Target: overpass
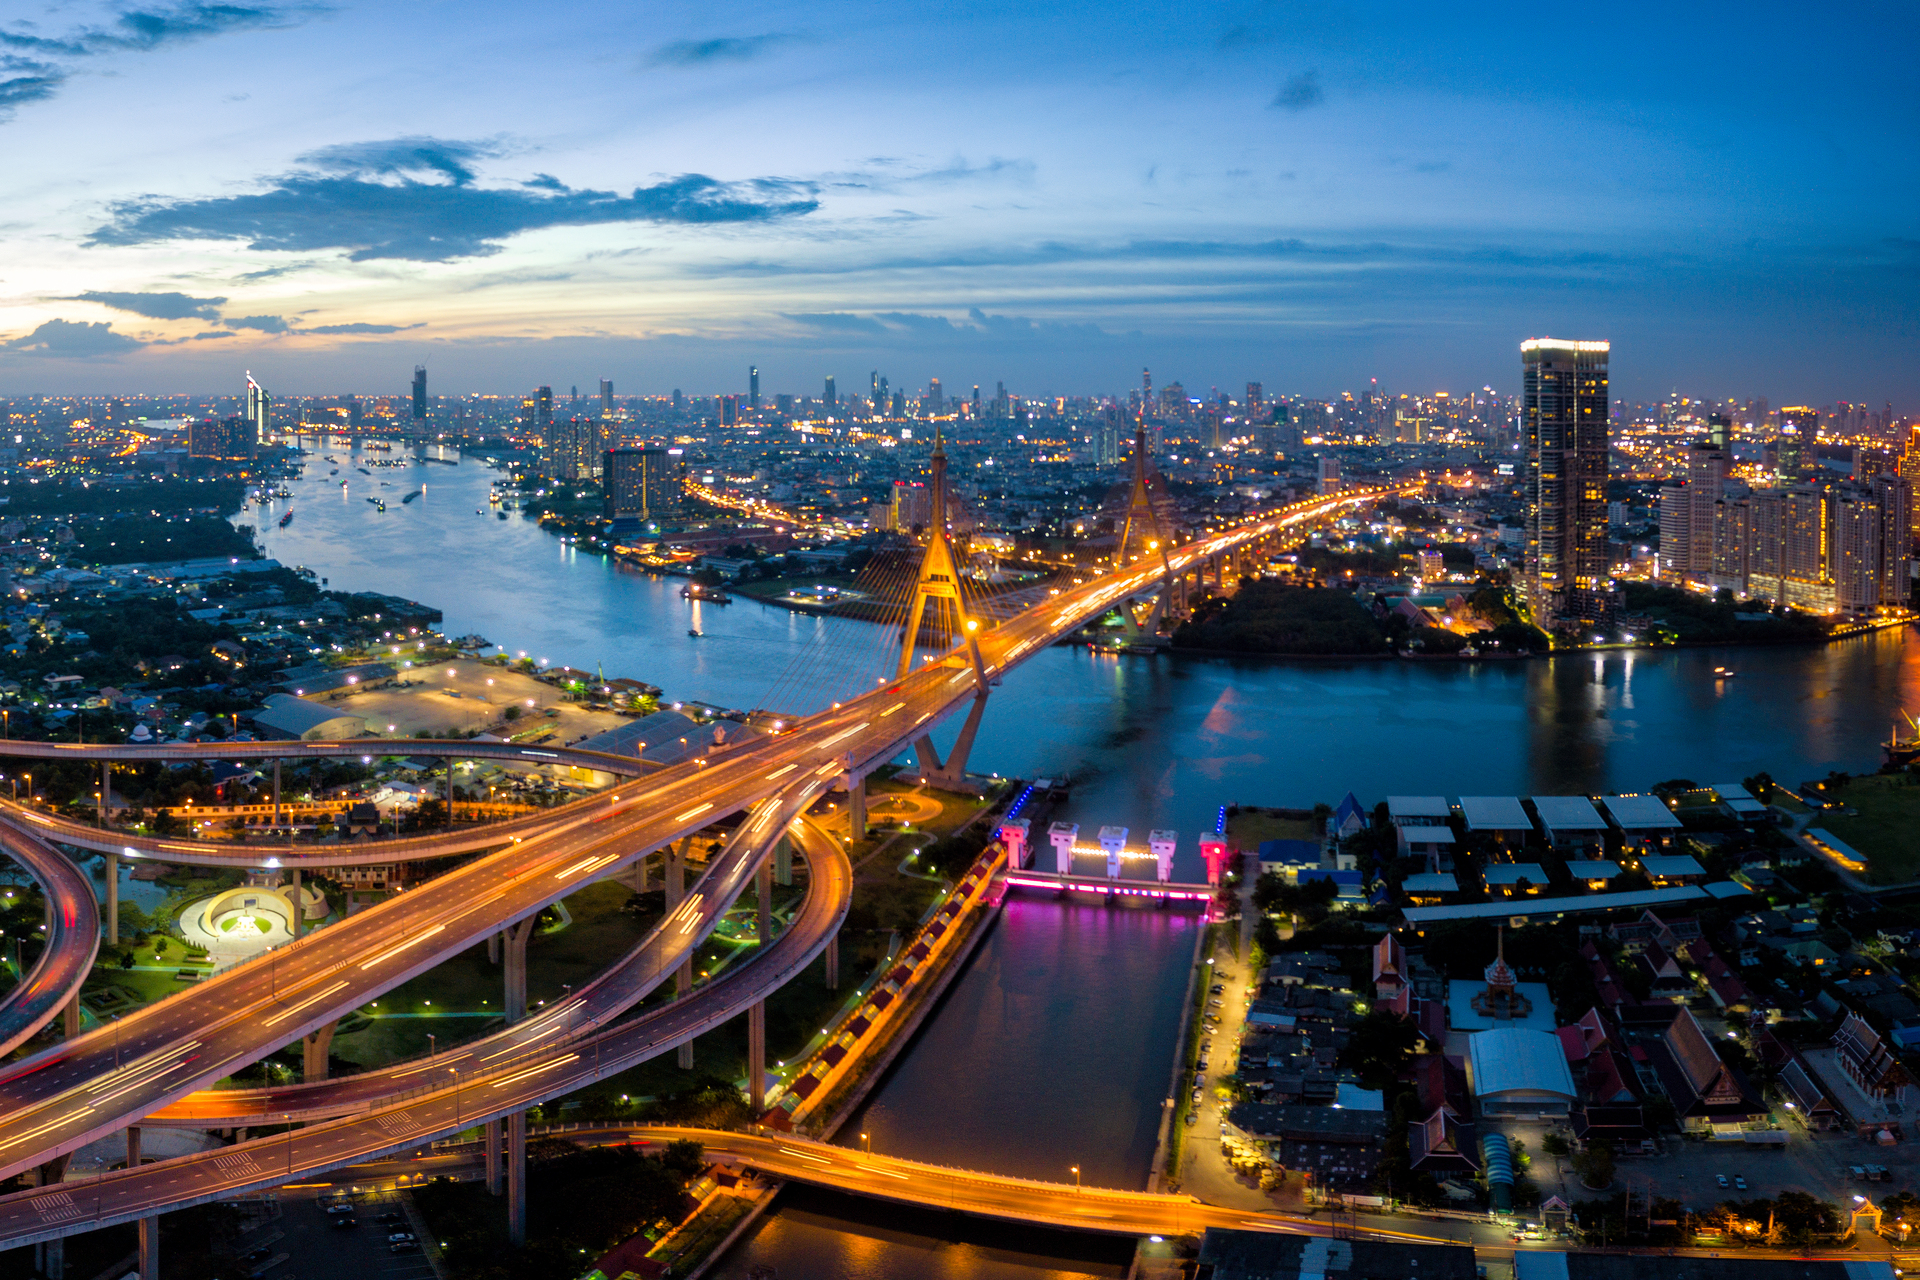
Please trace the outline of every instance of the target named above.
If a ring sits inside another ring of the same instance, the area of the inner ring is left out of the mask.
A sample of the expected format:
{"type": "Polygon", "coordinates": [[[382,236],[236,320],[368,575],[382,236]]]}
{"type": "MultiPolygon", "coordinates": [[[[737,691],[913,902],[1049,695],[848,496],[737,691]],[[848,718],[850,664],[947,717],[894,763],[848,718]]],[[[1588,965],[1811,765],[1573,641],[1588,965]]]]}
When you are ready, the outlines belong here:
{"type": "MultiPolygon", "coordinates": [[[[505,927],[524,946],[524,923],[552,901],[734,811],[756,809],[742,832],[779,832],[772,820],[835,779],[845,781],[859,805],[865,773],[914,744],[927,764],[932,724],[970,700],[974,707],[945,771],[964,768],[965,747],[994,679],[1113,605],[1250,543],[1390,491],[1368,490],[1298,504],[1234,529],[1161,551],[1158,564],[1128,565],[1097,576],[1050,601],[913,668],[906,657],[898,680],[805,720],[754,747],[669,767],[552,816],[546,830],[189,990],[15,1065],[0,1081],[0,1177],[34,1166],[132,1124],[306,1034],[505,927]]],[[[679,1043],[757,1004],[798,969],[755,963],[666,1008],[668,1026],[643,1018],[611,1028],[563,1026],[544,1058],[511,1057],[513,1076],[485,1075],[479,1087],[462,1073],[383,1109],[231,1149],[170,1180],[148,1181],[149,1165],[99,1179],[91,1215],[61,1185],[0,1200],[0,1246],[50,1239],[103,1222],[144,1219],[168,1207],[218,1198],[418,1143],[474,1124],[476,1100],[489,1115],[510,1115],[679,1043]]],[[[772,846],[753,840],[710,866],[688,901],[697,904],[681,932],[710,929],[772,846]]],[[[650,970],[658,978],[673,969],[663,950],[650,970]]],[[[440,1079],[431,1062],[416,1067],[428,1081],[440,1079]]],[[[298,755],[315,744],[288,743],[276,745],[298,755]]],[[[127,748],[91,748],[108,760],[127,748]]]]}

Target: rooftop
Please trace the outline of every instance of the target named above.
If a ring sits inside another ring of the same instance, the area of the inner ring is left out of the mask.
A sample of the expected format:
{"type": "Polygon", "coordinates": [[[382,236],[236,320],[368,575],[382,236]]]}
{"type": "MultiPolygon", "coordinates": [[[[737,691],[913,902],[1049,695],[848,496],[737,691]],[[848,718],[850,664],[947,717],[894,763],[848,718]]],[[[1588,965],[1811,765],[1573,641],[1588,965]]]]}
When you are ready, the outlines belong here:
{"type": "Polygon", "coordinates": [[[1679,829],[1684,825],[1657,796],[1643,794],[1603,796],[1601,802],[1617,826],[1623,831],[1635,831],[1679,829]]]}
{"type": "Polygon", "coordinates": [[[1562,915],[1595,913],[1614,909],[1657,907],[1709,897],[1703,889],[1693,886],[1678,886],[1664,889],[1553,898],[1525,899],[1498,902],[1407,908],[1403,913],[1408,924],[1417,929],[1431,924],[1461,920],[1497,920],[1523,917],[1546,918],[1562,915]]]}
{"type": "Polygon", "coordinates": [[[1606,831],[1607,824],[1586,796],[1533,796],[1532,799],[1543,826],[1551,832],[1606,831]]]}
{"type": "Polygon", "coordinates": [[[1469,831],[1532,831],[1533,823],[1526,813],[1517,796],[1461,796],[1460,807],[1469,831]]]}

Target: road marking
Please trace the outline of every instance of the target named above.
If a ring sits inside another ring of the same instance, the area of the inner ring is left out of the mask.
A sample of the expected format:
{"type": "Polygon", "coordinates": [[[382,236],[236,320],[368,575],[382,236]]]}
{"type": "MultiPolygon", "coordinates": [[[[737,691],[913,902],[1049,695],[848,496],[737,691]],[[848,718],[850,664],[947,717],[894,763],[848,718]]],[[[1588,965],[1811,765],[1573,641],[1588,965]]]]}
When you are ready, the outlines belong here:
{"type": "Polygon", "coordinates": [[[797,1158],[814,1162],[824,1166],[832,1164],[831,1160],[782,1146],[777,1149],[781,1152],[797,1158]]]}
{"type": "Polygon", "coordinates": [[[799,766],[796,764],[791,763],[765,776],[765,780],[775,780],[792,771],[799,766]]]}
{"type": "Polygon", "coordinates": [[[557,1068],[578,1060],[579,1054],[571,1054],[547,1064],[527,1070],[493,1083],[493,1088],[499,1088],[557,1068]]]}
{"type": "Polygon", "coordinates": [[[343,980],[309,997],[305,1000],[288,1008],[271,1018],[264,1021],[263,1026],[271,1026],[345,988],[348,984],[343,980]]]}
{"type": "Polygon", "coordinates": [[[903,701],[894,704],[880,713],[878,718],[884,718],[893,714],[908,705],[903,701]]]}
{"type": "Polygon", "coordinates": [[[816,777],[823,777],[841,770],[843,765],[836,761],[827,764],[815,771],[816,777]]]}
{"type": "Polygon", "coordinates": [[[581,871],[598,860],[598,855],[591,855],[572,866],[555,873],[554,879],[563,880],[581,871]]]}
{"type": "Polygon", "coordinates": [[[684,821],[714,808],[712,802],[702,804],[675,816],[674,821],[679,822],[684,821]]]}
{"type": "Polygon", "coordinates": [[[67,1221],[84,1215],[84,1211],[75,1203],[70,1194],[63,1192],[55,1192],[34,1199],[31,1203],[36,1212],[46,1221],[51,1222],[67,1221]]]}
{"type": "Polygon", "coordinates": [[[392,948],[360,966],[363,972],[444,931],[447,926],[442,924],[419,934],[407,941],[392,948]]]}
{"type": "Polygon", "coordinates": [[[862,722],[862,723],[845,730],[819,744],[822,749],[829,747],[869,727],[871,722],[862,722]]]}
{"type": "Polygon", "coordinates": [[[92,1112],[96,1108],[89,1106],[60,1118],[3,1143],[0,1143],[0,1151],[32,1139],[50,1131],[71,1120],[92,1112]]]}
{"type": "Polygon", "coordinates": [[[860,1164],[855,1167],[870,1172],[902,1180],[911,1180],[908,1175],[868,1165],[860,1164]]]}

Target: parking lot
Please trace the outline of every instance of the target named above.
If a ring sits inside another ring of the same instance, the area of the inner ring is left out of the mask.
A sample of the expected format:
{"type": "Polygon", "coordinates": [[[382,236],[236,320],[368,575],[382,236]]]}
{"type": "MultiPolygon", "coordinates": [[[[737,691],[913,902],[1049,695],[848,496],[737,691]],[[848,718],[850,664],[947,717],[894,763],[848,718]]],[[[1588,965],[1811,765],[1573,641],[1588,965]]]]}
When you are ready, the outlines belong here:
{"type": "Polygon", "coordinates": [[[318,1199],[288,1198],[283,1202],[281,1216],[244,1235],[241,1246],[257,1259],[243,1266],[241,1275],[262,1280],[434,1280],[435,1270],[422,1251],[392,1253],[387,1239],[391,1233],[415,1231],[401,1202],[390,1194],[370,1194],[346,1198],[353,1206],[356,1226],[336,1227],[333,1216],[318,1199]],[[377,1219],[386,1214],[398,1214],[398,1221],[384,1224],[377,1219]]]}

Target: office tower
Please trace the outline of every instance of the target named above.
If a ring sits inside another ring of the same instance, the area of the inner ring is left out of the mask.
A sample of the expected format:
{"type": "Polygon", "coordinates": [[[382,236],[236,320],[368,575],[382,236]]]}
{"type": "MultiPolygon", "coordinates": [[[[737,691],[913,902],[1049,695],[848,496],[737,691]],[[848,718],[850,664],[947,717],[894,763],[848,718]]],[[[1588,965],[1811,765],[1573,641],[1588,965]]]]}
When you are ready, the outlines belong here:
{"type": "Polygon", "coordinates": [[[944,403],[941,383],[938,377],[930,380],[930,387],[926,400],[926,411],[928,416],[938,416],[944,412],[944,403]]]}
{"type": "Polygon", "coordinates": [[[683,395],[681,389],[676,388],[672,391],[671,398],[672,411],[677,414],[683,411],[684,405],[683,395]]]}
{"type": "Polygon", "coordinates": [[[829,375],[825,379],[823,400],[829,414],[838,406],[835,376],[829,375]]]}
{"type": "Polygon", "coordinates": [[[907,417],[904,392],[894,392],[891,397],[890,418],[894,420],[902,420],[907,417]]]}
{"type": "Polygon", "coordinates": [[[721,397],[720,408],[720,421],[722,426],[738,426],[740,397],[736,395],[726,395],[721,397]]]}
{"type": "Polygon", "coordinates": [[[1781,479],[1790,483],[1818,474],[1819,464],[1815,447],[1819,433],[1819,415],[1816,409],[1806,406],[1781,407],[1779,414],[1783,428],[1777,443],[1778,457],[1777,471],[1781,479]]]}
{"type": "Polygon", "coordinates": [[[782,417],[790,417],[794,410],[794,397],[787,393],[777,393],[775,397],[775,412],[782,417]]]}
{"type": "Polygon", "coordinates": [[[873,403],[873,412],[876,417],[888,417],[889,402],[890,398],[888,378],[884,375],[879,377],[877,387],[877,395],[873,403]]]}
{"type": "Polygon", "coordinates": [[[1523,342],[1523,417],[1527,456],[1524,483],[1527,523],[1524,587],[1536,624],[1549,626],[1563,618],[1596,621],[1606,614],[1611,593],[1605,505],[1608,473],[1609,342],[1539,339],[1523,342]]]}
{"type": "MultiPolygon", "coordinates": [[[[270,435],[270,395],[253,378],[249,370],[246,374],[246,400],[244,416],[251,425],[253,439],[257,441],[270,435]]],[[[250,447],[247,456],[252,456],[253,451],[250,447]]]]}
{"type": "Polygon", "coordinates": [[[220,419],[201,419],[190,423],[188,432],[189,454],[191,458],[224,461],[246,461],[255,457],[257,440],[255,419],[244,415],[238,415],[220,419]]]}
{"type": "Polygon", "coordinates": [[[679,505],[679,480],[666,451],[661,448],[606,450],[601,457],[602,478],[605,495],[605,515],[610,518],[637,518],[650,520],[674,513],[679,505]]]}
{"type": "Polygon", "coordinates": [[[757,366],[750,366],[749,375],[749,410],[757,411],[760,407],[760,396],[759,373],[757,366]]]}
{"type": "Polygon", "coordinates": [[[110,399],[106,415],[107,426],[111,429],[124,429],[130,426],[132,421],[126,403],[119,399],[110,399]]]}
{"type": "Polygon", "coordinates": [[[1246,386],[1245,415],[1249,423],[1257,424],[1264,421],[1266,410],[1262,383],[1258,382],[1249,382],[1246,386]]]}
{"type": "Polygon", "coordinates": [[[411,417],[416,422],[424,421],[427,416],[427,371],[424,365],[416,365],[411,386],[411,417]]]}
{"type": "Polygon", "coordinates": [[[1333,493],[1339,491],[1341,478],[1339,461],[1336,457],[1321,455],[1317,460],[1318,489],[1322,494],[1333,493]]]}
{"type": "Polygon", "coordinates": [[[971,416],[977,420],[980,415],[980,390],[978,384],[974,384],[972,388],[971,405],[971,416]]]}
{"type": "Polygon", "coordinates": [[[599,383],[600,392],[601,412],[604,417],[611,417],[614,411],[614,384],[610,379],[602,378],[599,383]]]}
{"type": "Polygon", "coordinates": [[[362,425],[363,418],[361,405],[357,396],[348,396],[346,403],[348,422],[350,427],[357,428],[362,425]]]}

